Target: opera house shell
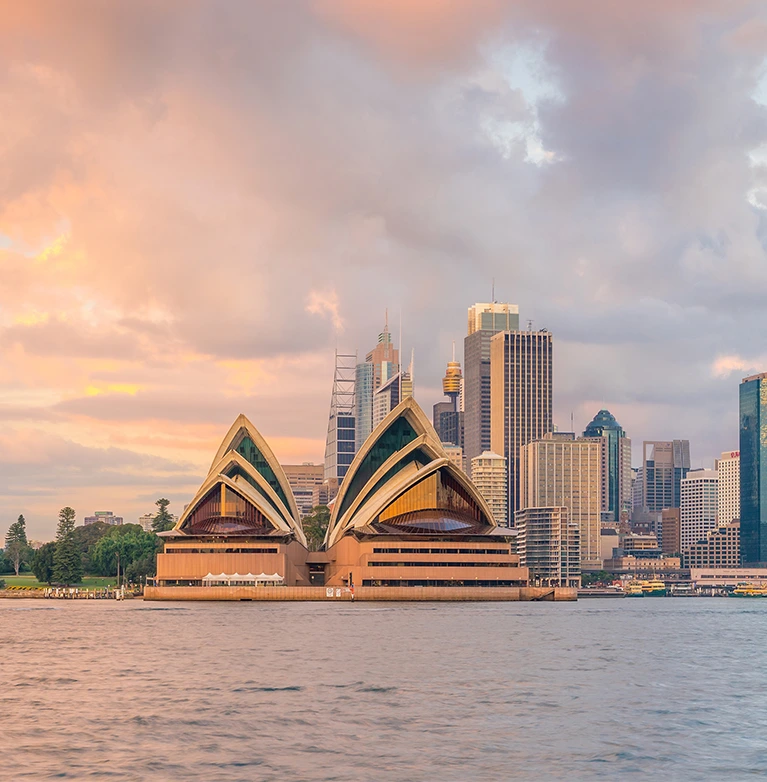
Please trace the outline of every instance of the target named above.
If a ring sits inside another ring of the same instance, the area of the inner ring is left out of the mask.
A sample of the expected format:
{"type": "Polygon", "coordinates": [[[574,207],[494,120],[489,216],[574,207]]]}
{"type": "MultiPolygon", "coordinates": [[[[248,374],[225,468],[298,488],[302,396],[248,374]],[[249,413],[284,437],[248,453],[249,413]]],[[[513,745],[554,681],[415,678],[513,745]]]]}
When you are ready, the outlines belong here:
{"type": "Polygon", "coordinates": [[[325,583],[330,585],[353,584],[363,586],[525,586],[529,572],[522,568],[508,541],[508,531],[498,529],[490,508],[466,475],[450,461],[432,425],[412,397],[408,397],[389,413],[359,450],[336,497],[325,541],[325,583]]]}
{"type": "Polygon", "coordinates": [[[214,459],[206,479],[172,530],[160,534],[165,540],[164,553],[158,555],[157,583],[164,586],[181,585],[201,585],[208,574],[279,574],[287,585],[308,585],[306,541],[294,497],[285,473],[265,440],[245,416],[240,415],[229,430],[214,459]]]}
{"type": "Polygon", "coordinates": [[[509,531],[498,528],[489,507],[467,476],[450,461],[432,426],[412,397],[407,398],[388,414],[358,451],[335,500],[322,551],[309,552],[289,480],[268,445],[246,417],[240,414],[223,441],[204,482],[172,531],[163,532],[164,552],[158,556],[156,586],[203,586],[221,582],[242,585],[245,574],[253,581],[278,578],[284,586],[375,587],[525,586],[529,575],[511,548],[509,531]]]}

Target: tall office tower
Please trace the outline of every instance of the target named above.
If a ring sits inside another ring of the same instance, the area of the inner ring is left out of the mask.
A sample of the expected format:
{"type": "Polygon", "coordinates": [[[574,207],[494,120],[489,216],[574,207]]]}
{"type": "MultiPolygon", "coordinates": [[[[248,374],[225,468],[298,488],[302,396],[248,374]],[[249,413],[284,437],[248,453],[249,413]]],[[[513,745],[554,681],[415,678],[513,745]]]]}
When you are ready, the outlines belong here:
{"type": "Polygon", "coordinates": [[[463,448],[464,443],[463,430],[463,414],[459,409],[458,403],[461,392],[462,380],[461,364],[455,360],[455,344],[453,344],[453,354],[452,359],[447,366],[447,370],[442,382],[444,394],[449,400],[436,403],[433,408],[433,423],[441,442],[457,445],[463,448]]]}
{"type": "Polygon", "coordinates": [[[508,510],[508,471],[505,457],[488,451],[476,457],[471,460],[471,478],[474,484],[488,504],[498,525],[504,527],[509,527],[508,510]]]}
{"type": "MultiPolygon", "coordinates": [[[[506,457],[509,474],[509,518],[513,520],[515,511],[523,507],[518,501],[519,483],[519,455],[521,447],[542,437],[553,430],[552,414],[553,398],[553,339],[548,331],[499,332],[491,338],[491,446],[491,450],[506,457]]],[[[561,505],[561,502],[549,502],[545,505],[561,505]]]]}
{"type": "Polygon", "coordinates": [[[583,437],[603,438],[603,503],[602,510],[611,514],[613,520],[619,521],[622,511],[631,512],[632,506],[631,484],[632,480],[631,455],[631,441],[612,414],[603,408],[586,427],[583,437]]]}
{"type": "MultiPolygon", "coordinates": [[[[374,400],[377,390],[400,372],[399,357],[399,350],[394,347],[388,325],[388,310],[384,329],[378,336],[378,341],[374,349],[367,353],[365,362],[356,365],[356,403],[355,407],[356,429],[356,446],[361,447],[374,428],[374,400]]],[[[403,381],[404,388],[412,396],[412,365],[410,378],[403,381]]]]}
{"type": "Polygon", "coordinates": [[[681,482],[680,527],[680,543],[682,552],[686,551],[692,545],[706,538],[708,532],[717,527],[718,499],[718,474],[717,470],[700,469],[690,471],[681,482]]]}
{"type": "Polygon", "coordinates": [[[723,453],[715,466],[719,474],[718,495],[718,525],[723,526],[740,518],[740,451],[728,451],[723,453]]]}
{"type": "Polygon", "coordinates": [[[740,533],[742,564],[767,566],[767,372],[744,378],[739,388],[740,442],[740,533]]]}
{"type": "Polygon", "coordinates": [[[332,392],[324,462],[324,480],[336,479],[340,481],[346,473],[354,457],[355,451],[355,374],[357,359],[356,354],[339,354],[336,350],[333,388],[332,392]]]}
{"type": "Polygon", "coordinates": [[[665,508],[680,507],[681,497],[681,481],[687,474],[690,468],[690,449],[688,440],[675,440],[671,441],[644,441],[643,446],[643,458],[642,493],[643,507],[650,511],[659,513],[665,508]]]}
{"type": "Polygon", "coordinates": [[[580,586],[581,564],[578,524],[568,520],[568,509],[564,507],[525,508],[517,512],[516,526],[518,530],[517,547],[521,565],[529,568],[531,583],[552,586],[580,586]]]}
{"type": "Polygon", "coordinates": [[[602,565],[600,533],[601,525],[601,439],[577,438],[571,433],[549,433],[519,448],[519,510],[549,507],[567,507],[570,521],[576,523],[580,532],[580,545],[581,567],[588,570],[600,569],[602,565]]]}
{"type": "Polygon", "coordinates": [[[493,335],[503,331],[518,331],[519,327],[518,305],[493,302],[476,304],[468,309],[468,334],[464,342],[464,362],[465,372],[463,380],[464,440],[464,454],[469,462],[474,457],[491,448],[490,399],[490,341],[493,335]]]}
{"type": "Polygon", "coordinates": [[[355,447],[360,448],[372,432],[374,383],[374,367],[372,363],[365,362],[356,364],[355,375],[355,447]]]}
{"type": "Polygon", "coordinates": [[[400,372],[386,381],[375,391],[373,399],[373,408],[372,429],[375,429],[394,408],[398,405],[401,400],[400,395],[402,388],[400,372]]]}
{"type": "Polygon", "coordinates": [[[315,487],[322,485],[324,480],[324,464],[303,463],[299,465],[282,465],[284,471],[294,495],[299,513],[302,517],[310,514],[314,505],[313,498],[315,487]]]}

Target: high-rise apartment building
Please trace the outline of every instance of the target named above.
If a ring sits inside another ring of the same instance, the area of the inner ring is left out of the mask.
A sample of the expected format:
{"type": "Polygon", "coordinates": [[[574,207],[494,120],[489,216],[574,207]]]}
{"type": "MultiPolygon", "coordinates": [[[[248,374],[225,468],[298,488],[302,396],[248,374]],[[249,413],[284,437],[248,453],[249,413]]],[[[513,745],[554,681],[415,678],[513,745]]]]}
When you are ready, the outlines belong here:
{"type": "Polygon", "coordinates": [[[315,487],[322,485],[324,480],[324,465],[316,465],[312,463],[304,463],[299,465],[281,465],[284,471],[294,495],[299,513],[302,517],[310,514],[314,505],[313,500],[315,487]]]}
{"type": "Polygon", "coordinates": [[[569,521],[577,524],[579,530],[581,569],[598,569],[602,566],[600,533],[601,523],[601,439],[577,438],[572,433],[550,433],[521,447],[519,461],[519,492],[520,510],[549,507],[567,507],[569,521]]]}
{"type": "MultiPolygon", "coordinates": [[[[548,331],[505,331],[494,335],[491,340],[491,445],[489,449],[506,457],[509,474],[509,518],[513,519],[514,512],[525,506],[519,503],[519,456],[521,447],[541,438],[553,430],[553,337],[548,331]]],[[[543,505],[561,505],[566,503],[547,502],[543,505]]]]}
{"type": "Polygon", "coordinates": [[[603,464],[602,511],[611,514],[612,520],[619,521],[622,512],[631,512],[633,502],[632,489],[631,442],[613,415],[607,409],[601,409],[586,428],[582,436],[603,439],[603,448],[602,452],[603,464]]]}
{"type": "Polygon", "coordinates": [[[506,458],[493,452],[483,452],[480,456],[474,457],[471,461],[471,479],[488,504],[498,525],[505,527],[509,526],[508,507],[508,472],[506,458]]]}
{"type": "Polygon", "coordinates": [[[529,568],[530,579],[531,583],[550,586],[580,586],[581,560],[579,546],[579,529],[577,524],[568,520],[568,509],[564,507],[539,507],[520,510],[516,513],[517,541],[517,552],[520,558],[520,563],[529,568]]]}
{"type": "Polygon", "coordinates": [[[718,474],[716,470],[701,469],[688,472],[687,476],[681,480],[680,527],[681,552],[688,550],[693,544],[705,539],[709,531],[717,527],[718,499],[718,474]]]}
{"type": "Polygon", "coordinates": [[[690,469],[690,449],[688,440],[674,440],[672,441],[644,441],[643,446],[642,477],[642,499],[643,507],[650,511],[659,513],[665,508],[680,507],[681,497],[681,482],[690,469]]]}
{"type": "Polygon", "coordinates": [[[740,535],[742,564],[767,566],[767,372],[744,378],[740,385],[739,390],[740,465],[740,535]]]}
{"type": "Polygon", "coordinates": [[[355,443],[356,432],[355,415],[356,354],[339,354],[336,350],[334,378],[328,425],[324,463],[324,480],[342,480],[350,466],[356,452],[355,443]]]}
{"type": "Polygon", "coordinates": [[[468,309],[468,329],[464,344],[463,407],[464,445],[464,454],[468,461],[491,448],[490,397],[490,340],[495,334],[505,331],[517,332],[519,328],[519,313],[517,305],[493,302],[476,304],[468,309]]]}
{"type": "Polygon", "coordinates": [[[718,525],[723,526],[740,518],[740,451],[727,451],[722,453],[716,465],[719,476],[718,491],[718,525]]]}

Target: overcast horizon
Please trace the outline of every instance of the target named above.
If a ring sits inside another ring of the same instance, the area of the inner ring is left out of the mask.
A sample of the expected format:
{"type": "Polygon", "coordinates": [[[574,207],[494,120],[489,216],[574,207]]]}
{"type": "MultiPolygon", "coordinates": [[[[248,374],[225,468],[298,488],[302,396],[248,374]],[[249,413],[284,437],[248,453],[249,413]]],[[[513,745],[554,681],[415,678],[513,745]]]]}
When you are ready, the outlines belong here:
{"type": "Polygon", "coordinates": [[[282,463],[319,462],[323,457],[335,349],[366,354],[383,328],[385,309],[396,342],[402,318],[403,361],[415,350],[416,398],[430,418],[454,339],[461,359],[468,306],[491,298],[519,305],[521,327],[547,328],[554,334],[554,420],[561,430],[581,431],[602,406],[613,413],[632,439],[636,466],[643,440],[690,439],[693,467],[710,467],[721,452],[738,448],[738,384],[743,376],[767,370],[767,12],[764,2],[685,0],[614,3],[603,0],[475,0],[448,4],[433,0],[297,0],[291,3],[148,0],[126,3],[0,0],[0,156],[0,533],[23,512],[31,539],[52,539],[59,507],[71,505],[81,520],[98,508],[135,520],[164,495],[178,514],[197,489],[224,434],[241,411],[261,430],[282,463]]]}

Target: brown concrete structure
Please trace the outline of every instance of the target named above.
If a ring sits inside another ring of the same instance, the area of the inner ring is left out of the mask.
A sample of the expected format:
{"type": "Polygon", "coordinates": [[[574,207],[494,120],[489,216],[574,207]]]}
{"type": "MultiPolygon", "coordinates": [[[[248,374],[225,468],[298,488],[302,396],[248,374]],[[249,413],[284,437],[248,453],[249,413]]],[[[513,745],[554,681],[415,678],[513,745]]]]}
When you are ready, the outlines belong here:
{"type": "Polygon", "coordinates": [[[667,508],[662,510],[661,515],[661,548],[664,554],[671,555],[679,554],[681,551],[681,512],[680,508],[667,508]]]}
{"type": "MultiPolygon", "coordinates": [[[[354,601],[431,601],[444,602],[503,601],[576,601],[578,591],[573,588],[555,587],[354,587],[354,601]]],[[[352,602],[352,593],[348,588],[334,587],[178,587],[149,587],[145,589],[144,599],[152,601],[179,600],[204,601],[301,601],[352,602]]]]}

